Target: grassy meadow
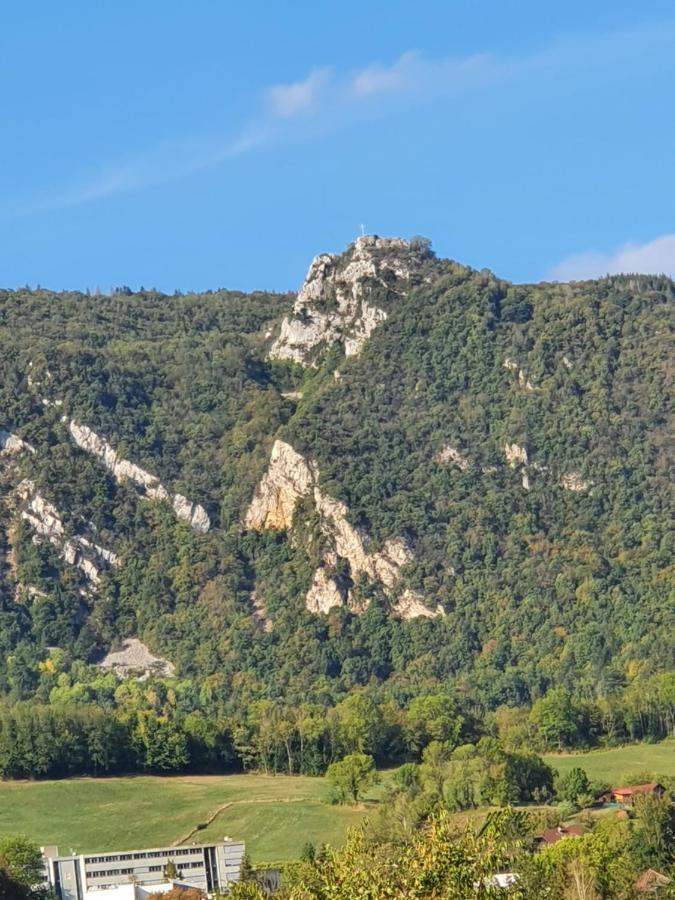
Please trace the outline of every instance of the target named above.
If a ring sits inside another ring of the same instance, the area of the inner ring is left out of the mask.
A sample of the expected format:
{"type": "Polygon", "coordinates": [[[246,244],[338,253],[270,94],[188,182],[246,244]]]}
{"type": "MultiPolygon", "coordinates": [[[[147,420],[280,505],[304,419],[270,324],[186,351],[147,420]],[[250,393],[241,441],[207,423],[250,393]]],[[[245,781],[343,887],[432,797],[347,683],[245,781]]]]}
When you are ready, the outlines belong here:
{"type": "MultiPolygon", "coordinates": [[[[382,784],[371,791],[357,808],[331,805],[328,800],[328,786],[322,778],[244,774],[220,776],[138,776],[100,779],[85,778],[35,782],[0,782],[0,834],[25,834],[40,844],[58,844],[63,851],[91,852],[221,840],[225,835],[245,841],[253,862],[280,861],[297,858],[305,842],[341,844],[349,827],[360,823],[379,798],[390,773],[383,773],[382,784]]],[[[548,754],[545,760],[562,773],[578,765],[593,779],[617,784],[641,773],[648,777],[675,777],[675,740],[654,744],[632,745],[617,749],[576,754],[548,754]]]]}
{"type": "Polygon", "coordinates": [[[557,754],[548,754],[543,757],[548,764],[559,771],[561,775],[576,767],[584,769],[591,780],[609,782],[616,786],[639,775],[644,775],[650,778],[675,778],[675,740],[670,739],[656,744],[641,743],[608,750],[596,750],[583,753],[557,754]]]}
{"type": "Polygon", "coordinates": [[[358,808],[333,806],[328,801],[328,786],[322,778],[238,774],[225,776],[181,776],[171,777],[139,776],[99,779],[81,778],[58,781],[0,783],[0,834],[25,834],[42,845],[57,844],[63,852],[72,849],[84,853],[117,849],[129,849],[222,839],[225,835],[245,841],[253,862],[295,859],[307,841],[341,844],[349,827],[360,823],[377,795],[376,788],[358,808]],[[199,823],[207,827],[195,830],[199,823]]]}

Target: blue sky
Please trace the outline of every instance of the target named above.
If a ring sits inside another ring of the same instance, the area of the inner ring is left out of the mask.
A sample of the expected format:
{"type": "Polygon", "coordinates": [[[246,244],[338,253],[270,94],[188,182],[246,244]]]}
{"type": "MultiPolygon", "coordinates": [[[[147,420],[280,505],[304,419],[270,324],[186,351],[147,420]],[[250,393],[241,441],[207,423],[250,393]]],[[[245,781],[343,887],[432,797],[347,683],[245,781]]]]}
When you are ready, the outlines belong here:
{"type": "Polygon", "coordinates": [[[264,2],[107,0],[5,0],[0,11],[0,284],[107,290],[113,285],[154,286],[164,291],[217,288],[296,290],[315,253],[340,250],[355,237],[362,222],[371,234],[431,237],[437,252],[517,281],[590,276],[616,270],[675,271],[675,10],[671,2],[464,0],[401,2],[264,2]]]}

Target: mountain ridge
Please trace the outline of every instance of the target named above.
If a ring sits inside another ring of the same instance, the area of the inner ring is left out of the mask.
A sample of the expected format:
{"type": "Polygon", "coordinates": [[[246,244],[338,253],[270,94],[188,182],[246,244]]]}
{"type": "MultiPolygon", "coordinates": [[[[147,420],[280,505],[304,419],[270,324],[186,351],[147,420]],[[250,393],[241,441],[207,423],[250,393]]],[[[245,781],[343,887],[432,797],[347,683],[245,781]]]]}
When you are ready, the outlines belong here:
{"type": "Polygon", "coordinates": [[[363,237],[343,254],[317,257],[298,296],[218,292],[169,298],[152,292],[91,298],[71,293],[0,291],[0,331],[3,341],[0,436],[1,647],[0,690],[13,698],[32,697],[44,681],[39,669],[57,646],[73,660],[94,663],[121,640],[138,637],[176,666],[181,678],[215,678],[230,691],[244,669],[258,673],[254,695],[312,693],[323,678],[339,693],[370,682],[455,683],[470,675],[482,703],[527,702],[558,683],[591,687],[602,669],[623,680],[670,665],[673,651],[666,633],[667,603],[661,596],[673,534],[669,526],[669,336],[675,287],[668,278],[629,275],[576,284],[516,285],[434,256],[427,241],[363,237]],[[278,504],[279,528],[251,527],[251,511],[278,445],[289,447],[306,475],[296,496],[278,504]],[[26,529],[28,494],[58,510],[64,540],[57,544],[26,529]],[[104,450],[91,455],[72,435],[72,422],[96,435],[104,450]],[[307,642],[304,672],[292,659],[297,638],[307,642]],[[15,492],[23,478],[34,485],[22,500],[15,492]],[[102,547],[121,563],[112,565],[90,548],[102,547]],[[11,672],[17,648],[21,647],[22,675],[11,672]],[[92,554],[105,565],[91,579],[92,554]],[[80,562],[82,582],[68,559],[80,562]]]}

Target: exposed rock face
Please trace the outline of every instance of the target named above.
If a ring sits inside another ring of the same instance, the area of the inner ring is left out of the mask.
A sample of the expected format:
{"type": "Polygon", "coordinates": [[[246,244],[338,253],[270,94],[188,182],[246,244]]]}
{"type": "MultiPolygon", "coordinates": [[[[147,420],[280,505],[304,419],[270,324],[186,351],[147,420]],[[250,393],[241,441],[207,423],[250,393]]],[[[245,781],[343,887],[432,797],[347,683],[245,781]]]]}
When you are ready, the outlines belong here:
{"type": "Polygon", "coordinates": [[[257,487],[245,519],[246,528],[257,530],[287,530],[291,528],[295,509],[300,499],[311,498],[320,516],[322,533],[328,540],[330,548],[325,552],[320,566],[316,571],[306,599],[307,608],[313,612],[324,612],[333,607],[346,605],[355,610],[355,602],[349,590],[343,587],[331,573],[339,558],[347,561],[352,578],[361,574],[380,583],[388,593],[394,589],[400,578],[402,567],[413,559],[412,553],[406,542],[401,538],[389,539],[380,552],[369,553],[368,538],[348,521],[348,510],[345,504],[322,493],[319,484],[319,472],[316,464],[307,462],[304,457],[283,441],[277,440],[274,444],[268,469],[257,487]]]}
{"type": "Polygon", "coordinates": [[[172,504],[177,517],[187,522],[194,530],[205,533],[210,529],[210,521],[208,515],[202,506],[191,502],[181,494],[178,493],[173,496],[172,504]]]}
{"type": "Polygon", "coordinates": [[[582,477],[581,473],[577,471],[572,471],[561,476],[560,481],[561,486],[565,489],[572,492],[585,492],[591,487],[592,482],[586,480],[582,477]]]}
{"type": "Polygon", "coordinates": [[[345,504],[323,494],[317,486],[314,490],[314,498],[317,509],[321,516],[323,533],[332,539],[337,555],[345,559],[349,562],[352,575],[365,574],[373,580],[379,581],[388,589],[393,588],[400,576],[400,568],[412,559],[412,554],[404,541],[400,539],[388,540],[380,552],[371,554],[367,551],[367,538],[349,523],[347,518],[348,510],[345,504]]]}
{"type": "Polygon", "coordinates": [[[347,601],[347,595],[340,587],[336,579],[329,575],[326,567],[322,564],[315,572],[312,583],[306,597],[306,607],[310,612],[327,614],[331,608],[344,606],[347,601]]]}
{"type": "Polygon", "coordinates": [[[293,517],[298,500],[310,494],[314,484],[314,475],[304,457],[298,453],[287,443],[277,440],[272,449],[269,467],[257,488],[252,502],[247,512],[245,522],[247,528],[254,530],[288,530],[292,525],[293,517]]]}
{"type": "Polygon", "coordinates": [[[157,477],[149,473],[137,465],[121,457],[114,448],[87,426],[80,425],[71,420],[68,424],[69,432],[75,444],[81,449],[97,457],[119,483],[127,479],[141,489],[143,497],[154,500],[166,500],[171,502],[177,517],[185,521],[194,529],[201,532],[207,532],[211,526],[207,512],[198,504],[192,503],[181,494],[170,495],[157,477]]]}
{"type": "Polygon", "coordinates": [[[508,463],[511,468],[515,469],[520,467],[521,473],[521,482],[524,490],[530,491],[530,482],[527,470],[528,458],[528,454],[527,449],[516,444],[510,444],[506,443],[504,447],[504,452],[508,463]]]}
{"type": "Polygon", "coordinates": [[[137,680],[144,681],[152,674],[162,677],[170,677],[174,675],[175,669],[172,663],[165,659],[153,655],[146,645],[136,638],[129,638],[124,641],[121,649],[117,651],[108,653],[100,665],[103,669],[112,669],[121,678],[129,676],[136,676],[137,680]]]}
{"type": "Polygon", "coordinates": [[[411,279],[420,274],[423,258],[406,240],[364,236],[357,239],[352,250],[343,255],[323,254],[314,259],[293,308],[293,315],[283,320],[279,336],[270,350],[270,358],[294,361],[302,365],[316,365],[316,351],[320,348],[341,342],[347,356],[356,355],[375,328],[386,319],[387,313],[369,300],[370,289],[376,284],[398,295],[409,289],[411,279]]]}
{"type": "Polygon", "coordinates": [[[527,465],[528,461],[528,456],[527,449],[516,444],[510,444],[506,443],[504,447],[504,451],[507,461],[511,468],[515,468],[519,465],[527,465]]]}
{"type": "Polygon", "coordinates": [[[439,451],[435,458],[436,462],[446,465],[450,464],[454,465],[464,472],[469,468],[469,460],[457,449],[447,445],[439,451]]]}
{"type": "Polygon", "coordinates": [[[523,368],[520,367],[519,363],[510,357],[506,357],[501,365],[508,370],[518,371],[518,383],[521,388],[530,391],[536,390],[534,386],[523,368]]]}
{"type": "Polygon", "coordinates": [[[23,452],[36,453],[33,447],[18,436],[12,433],[0,428],[0,456],[11,456],[19,454],[23,452]]]}
{"type": "Polygon", "coordinates": [[[438,605],[435,610],[430,609],[425,605],[421,596],[410,590],[405,590],[391,609],[397,617],[405,620],[409,620],[420,617],[431,618],[444,617],[445,613],[442,607],[438,605]]]}
{"type": "Polygon", "coordinates": [[[104,565],[119,566],[119,559],[113,552],[94,543],[79,535],[67,536],[63,523],[57,509],[36,491],[34,483],[26,479],[17,486],[17,494],[27,504],[20,514],[34,531],[33,541],[37,543],[46,540],[56,548],[65,562],[80,569],[91,586],[96,587],[100,581],[99,566],[104,565]]]}

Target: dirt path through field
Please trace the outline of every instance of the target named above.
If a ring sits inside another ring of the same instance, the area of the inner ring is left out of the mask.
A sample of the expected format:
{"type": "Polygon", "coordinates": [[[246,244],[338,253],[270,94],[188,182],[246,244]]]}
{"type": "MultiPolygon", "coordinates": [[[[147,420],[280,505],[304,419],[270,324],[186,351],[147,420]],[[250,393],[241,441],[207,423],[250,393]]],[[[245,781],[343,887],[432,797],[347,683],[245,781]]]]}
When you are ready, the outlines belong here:
{"type": "Polygon", "coordinates": [[[174,841],[171,845],[175,847],[186,843],[199,832],[204,830],[210,826],[221,813],[234,806],[258,804],[285,803],[299,803],[316,801],[316,797],[299,797],[297,798],[285,798],[240,800],[230,801],[225,803],[220,806],[203,822],[194,827],[189,833],[174,841]]]}

